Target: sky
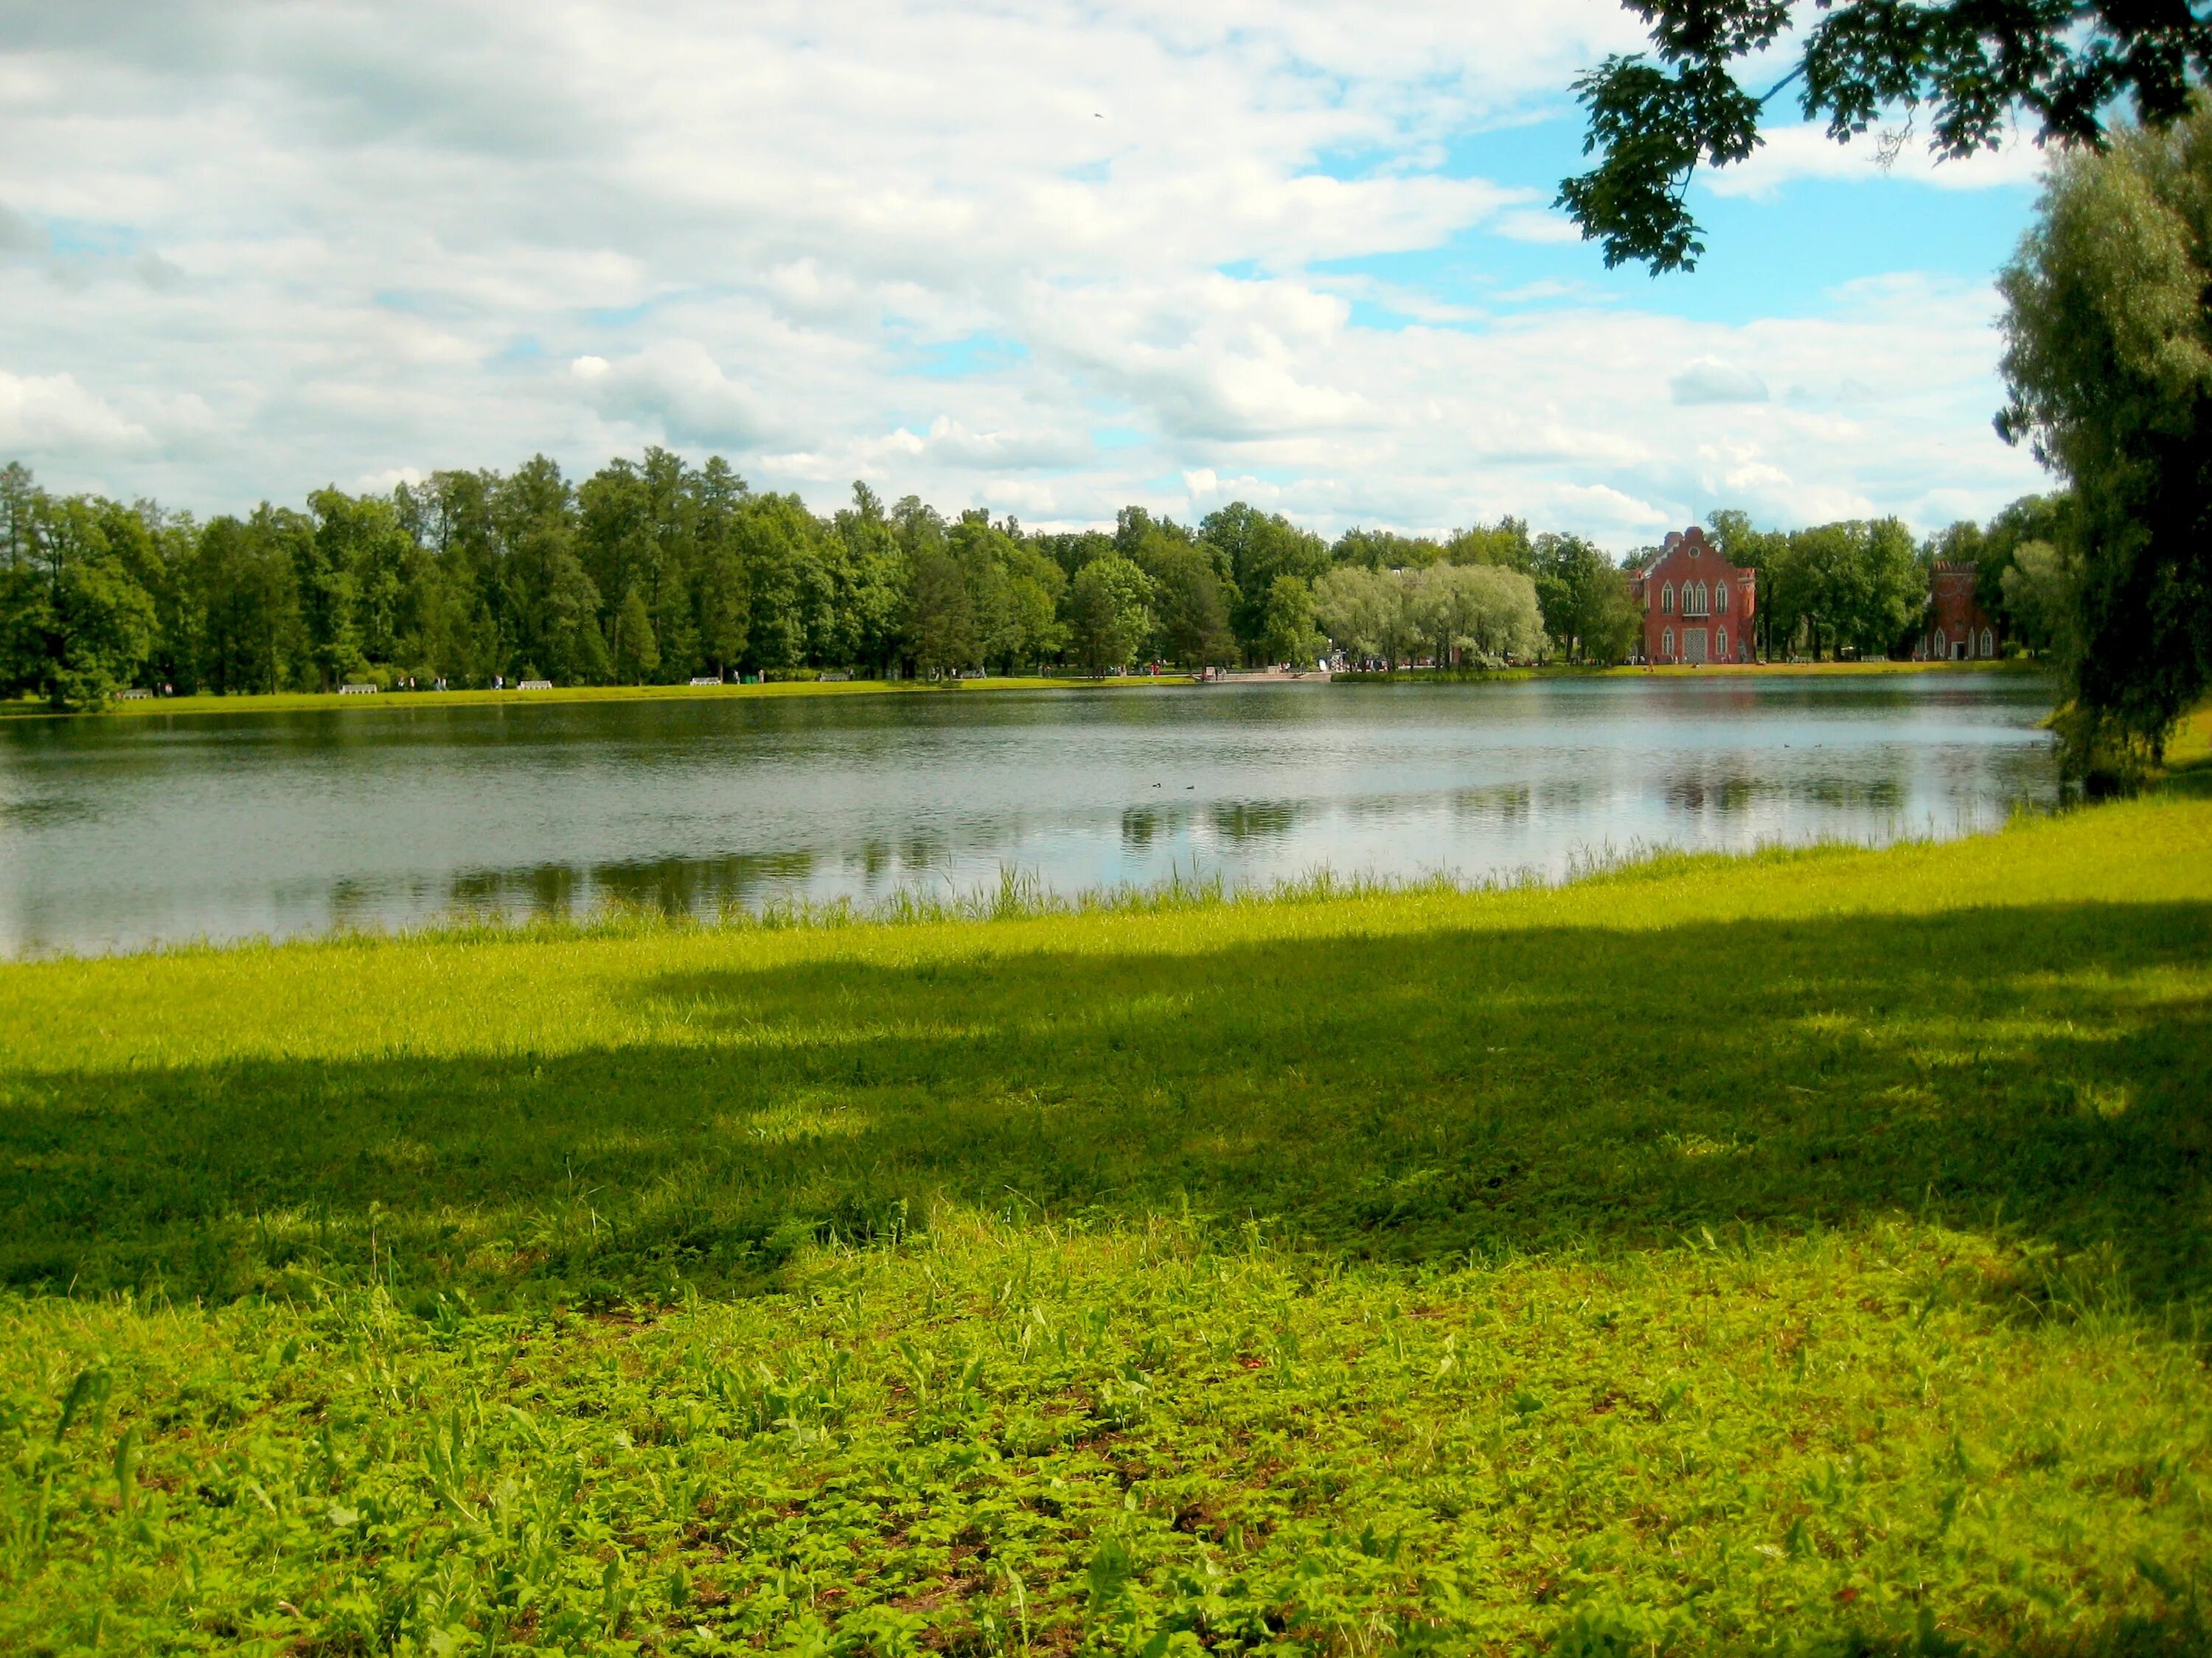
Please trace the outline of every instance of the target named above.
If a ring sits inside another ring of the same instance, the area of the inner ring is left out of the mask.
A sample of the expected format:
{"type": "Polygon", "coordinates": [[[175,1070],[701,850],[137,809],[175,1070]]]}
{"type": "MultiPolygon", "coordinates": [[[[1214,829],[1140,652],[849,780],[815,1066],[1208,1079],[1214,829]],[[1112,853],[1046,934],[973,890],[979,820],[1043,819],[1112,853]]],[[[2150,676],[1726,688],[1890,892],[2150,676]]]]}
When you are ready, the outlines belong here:
{"type": "Polygon", "coordinates": [[[1632,16],[1602,0],[1411,0],[1378,9],[1297,0],[813,0],[623,6],[585,0],[326,3],[322,0],[0,0],[0,449],[57,490],[91,489],[210,513],[550,454],[574,475],[652,444],[728,458],[750,483],[833,509],[854,483],[1057,527],[1109,521],[1125,502],[1188,520],[1238,498],[1331,533],[1358,525],[1432,532],[1512,514],[1624,550],[1729,506],[1777,527],[1894,513],[1924,531],[2048,486],[2030,459],[1996,438],[1997,271],[2031,217],[2039,158],[2033,144],[1938,167],[1911,143],[1893,167],[1784,118],[1757,159],[1696,186],[1710,252],[1691,275],[1611,270],[1551,205],[1560,177],[1583,166],[1571,78],[1607,53],[1643,45],[1632,16]]]}

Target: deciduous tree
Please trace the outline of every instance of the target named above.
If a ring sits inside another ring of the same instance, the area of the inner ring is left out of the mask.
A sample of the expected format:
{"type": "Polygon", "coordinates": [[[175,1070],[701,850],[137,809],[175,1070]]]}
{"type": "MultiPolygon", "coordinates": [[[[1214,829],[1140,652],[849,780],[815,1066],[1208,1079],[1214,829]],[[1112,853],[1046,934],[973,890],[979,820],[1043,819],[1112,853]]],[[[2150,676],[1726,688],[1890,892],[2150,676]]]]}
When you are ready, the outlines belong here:
{"type": "Polygon", "coordinates": [[[1574,82],[1589,122],[1583,151],[1598,158],[1592,170],[1562,182],[1558,203],[1603,250],[1607,266],[1638,260],[1656,271],[1692,268],[1705,246],[1685,198],[1696,170],[1743,162],[1758,149],[1765,108],[1788,90],[1807,119],[1823,121],[1831,139],[1846,143],[1903,107],[1925,124],[1937,155],[1958,158],[2000,143],[2016,113],[2025,113],[2041,137],[2093,149],[2102,145],[2112,106],[2124,97],[2154,126],[2173,123],[2212,70],[2212,11],[2185,0],[1825,0],[1809,15],[1787,0],[1624,0],[1650,27],[1651,53],[1612,56],[1574,82]],[[1765,86],[1745,85],[1740,73],[1752,58],[1772,66],[1765,86]]]}
{"type": "Polygon", "coordinates": [[[2003,373],[2010,396],[1999,428],[2059,474],[2071,489],[2077,610],[2063,664],[2069,700],[2060,725],[2067,766],[2080,776],[2121,775],[2160,757],[2168,731],[2212,683],[2212,103],[2201,100],[2190,117],[2164,131],[2129,131],[2105,154],[2063,156],[2051,167],[2035,221],[1999,283],[2006,300],[2003,373]]]}

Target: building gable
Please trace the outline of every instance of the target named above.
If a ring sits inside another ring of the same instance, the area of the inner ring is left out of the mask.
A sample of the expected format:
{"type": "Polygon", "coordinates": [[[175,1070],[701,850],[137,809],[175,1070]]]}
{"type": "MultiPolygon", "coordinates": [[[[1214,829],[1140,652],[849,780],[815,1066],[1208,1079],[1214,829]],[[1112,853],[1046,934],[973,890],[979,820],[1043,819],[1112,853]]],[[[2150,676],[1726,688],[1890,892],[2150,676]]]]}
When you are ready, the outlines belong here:
{"type": "Polygon", "coordinates": [[[1749,635],[1757,602],[1754,573],[1732,564],[1707,540],[1700,525],[1666,536],[1658,557],[1631,583],[1632,597],[1644,613],[1644,659],[1650,661],[1749,661],[1749,635]]]}

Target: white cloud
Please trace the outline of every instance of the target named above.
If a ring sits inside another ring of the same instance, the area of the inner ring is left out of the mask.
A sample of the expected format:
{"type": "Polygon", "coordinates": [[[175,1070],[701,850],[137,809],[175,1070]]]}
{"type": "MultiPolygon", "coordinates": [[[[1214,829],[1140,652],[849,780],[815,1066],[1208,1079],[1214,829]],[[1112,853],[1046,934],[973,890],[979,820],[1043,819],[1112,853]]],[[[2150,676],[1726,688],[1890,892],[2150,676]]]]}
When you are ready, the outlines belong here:
{"type": "Polygon", "coordinates": [[[1765,382],[1756,373],[1742,366],[1705,356],[1687,365],[1668,380],[1672,400],[1678,404],[1765,402],[1769,395],[1765,382]]]}
{"type": "Polygon", "coordinates": [[[1771,199],[1790,183],[1811,178],[1875,184],[1886,180],[1911,181],[1943,189],[1962,191],[2035,185],[2040,179],[2046,154],[2025,136],[2014,135],[1998,149],[1954,160],[1942,159],[1929,149],[1923,133],[1902,132],[1894,146],[1883,144],[1881,134],[1868,133],[1844,145],[1831,139],[1822,124],[1799,124],[1767,129],[1761,148],[1747,162],[1702,174],[1703,184],[1716,195],[1771,199]]]}
{"type": "MultiPolygon", "coordinates": [[[[1427,0],[1358,11],[1322,0],[1048,0],[1011,9],[984,0],[536,4],[464,0],[391,12],[241,0],[123,0],[99,8],[0,3],[0,452],[33,460],[48,480],[221,510],[339,478],[393,480],[446,465],[510,465],[542,449],[574,468],[652,442],[728,452],[754,482],[834,505],[853,479],[1049,521],[1100,521],[1132,499],[1181,514],[1241,495],[1317,521],[1443,528],[1509,511],[1571,528],[1636,536],[1740,488],[1791,521],[1830,499],[1945,515],[2032,486],[2033,469],[1992,440],[1988,290],[1902,276],[1782,296],[1727,321],[1686,321],[1614,293],[1542,189],[1462,175],[1444,161],[1564,102],[1573,72],[1638,35],[1613,0],[1427,0]],[[1451,282],[1357,273],[1418,255],[1456,264],[1451,282]],[[1093,442],[1102,427],[1146,434],[1133,445],[1093,442]]],[[[1711,182],[1758,195],[1864,158],[1783,132],[1757,161],[1711,182]]]]}
{"type": "Polygon", "coordinates": [[[1571,244],[1583,240],[1579,228],[1562,214],[1518,207],[1500,214],[1494,225],[1498,233],[1516,240],[1535,243],[1571,244]]]}
{"type": "Polygon", "coordinates": [[[167,396],[137,392],[111,401],[96,395],[68,374],[22,376],[0,371],[0,454],[69,459],[81,456],[98,464],[118,458],[152,458],[167,452],[191,457],[205,455],[216,423],[207,404],[193,394],[167,396]]]}
{"type": "Polygon", "coordinates": [[[587,385],[593,406],[606,418],[645,432],[660,431],[678,446],[744,451],[756,448],[775,434],[777,422],[751,385],[728,372],[708,350],[691,340],[676,340],[649,347],[616,363],[589,355],[571,364],[572,376],[587,385]]]}
{"type": "Polygon", "coordinates": [[[0,372],[0,448],[10,452],[52,453],[81,448],[100,459],[117,454],[148,452],[154,446],[153,434],[143,425],[125,418],[68,374],[25,377],[0,372]]]}

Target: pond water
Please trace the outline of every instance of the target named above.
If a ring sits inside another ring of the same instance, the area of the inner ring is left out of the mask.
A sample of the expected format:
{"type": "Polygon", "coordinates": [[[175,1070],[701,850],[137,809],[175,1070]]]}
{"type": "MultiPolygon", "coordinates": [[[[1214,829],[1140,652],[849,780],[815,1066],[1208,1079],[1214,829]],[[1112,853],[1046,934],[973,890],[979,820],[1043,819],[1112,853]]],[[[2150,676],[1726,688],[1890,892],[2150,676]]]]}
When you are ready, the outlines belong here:
{"type": "Polygon", "coordinates": [[[882,901],[901,888],[949,896],[990,890],[1011,870],[1060,893],[1184,878],[1258,884],[1319,871],[1386,877],[1563,875],[1588,860],[1647,849],[1954,835],[1998,826],[2015,807],[2057,799],[2045,685],[2027,676],[1937,674],[1853,677],[1606,677],[1469,686],[1352,686],[1307,683],[1068,691],[969,689],[952,694],[158,716],[0,722],[0,952],[112,951],[158,942],[409,925],[459,913],[585,913],[612,900],[699,914],[787,901],[882,901]]]}

